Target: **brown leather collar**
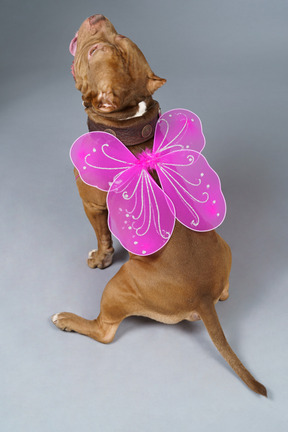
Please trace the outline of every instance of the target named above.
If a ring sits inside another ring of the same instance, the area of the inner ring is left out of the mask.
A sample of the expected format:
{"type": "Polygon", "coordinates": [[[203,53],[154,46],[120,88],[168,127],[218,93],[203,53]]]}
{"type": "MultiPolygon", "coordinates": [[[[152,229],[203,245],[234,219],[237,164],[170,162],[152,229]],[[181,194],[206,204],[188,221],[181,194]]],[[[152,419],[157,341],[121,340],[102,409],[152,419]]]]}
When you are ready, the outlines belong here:
{"type": "Polygon", "coordinates": [[[157,101],[153,101],[152,104],[142,117],[136,117],[126,120],[118,120],[108,121],[105,118],[105,123],[96,122],[89,117],[87,122],[89,131],[103,131],[111,134],[115,136],[128,147],[131,146],[141,144],[153,138],[156,124],[160,114],[160,109],[157,101]]]}

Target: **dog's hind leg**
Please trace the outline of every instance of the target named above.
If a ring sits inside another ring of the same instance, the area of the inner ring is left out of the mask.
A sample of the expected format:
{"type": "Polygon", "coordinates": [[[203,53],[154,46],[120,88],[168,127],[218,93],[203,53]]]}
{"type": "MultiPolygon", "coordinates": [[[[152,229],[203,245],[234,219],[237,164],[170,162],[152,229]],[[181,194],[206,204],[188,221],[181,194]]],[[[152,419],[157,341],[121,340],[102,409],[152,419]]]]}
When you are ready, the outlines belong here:
{"type": "Polygon", "coordinates": [[[52,320],[55,325],[60,329],[64,331],[72,332],[76,332],[90,337],[102,343],[110,343],[114,338],[116,332],[120,323],[112,323],[106,322],[101,313],[96,320],[88,320],[81,317],[72,313],[62,312],[64,313],[59,313],[52,316],[52,320]]]}
{"type": "Polygon", "coordinates": [[[124,264],[117,274],[109,281],[104,290],[101,301],[101,307],[99,316],[94,320],[88,320],[74,314],[65,312],[53,315],[51,319],[58,328],[64,331],[70,331],[79,333],[90,337],[102,343],[110,343],[114,338],[116,332],[121,322],[127,317],[133,315],[137,315],[139,310],[137,294],[133,288],[133,282],[130,277],[129,272],[128,273],[124,264]]]}

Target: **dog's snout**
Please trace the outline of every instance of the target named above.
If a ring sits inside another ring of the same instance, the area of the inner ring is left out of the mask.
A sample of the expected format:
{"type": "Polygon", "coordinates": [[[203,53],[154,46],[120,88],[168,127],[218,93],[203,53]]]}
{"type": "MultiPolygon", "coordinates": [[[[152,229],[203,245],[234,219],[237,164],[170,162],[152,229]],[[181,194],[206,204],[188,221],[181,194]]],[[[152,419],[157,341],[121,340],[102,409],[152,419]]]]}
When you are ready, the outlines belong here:
{"type": "Polygon", "coordinates": [[[105,18],[103,15],[99,14],[96,14],[89,17],[89,22],[91,26],[95,26],[99,22],[106,19],[105,18]]]}
{"type": "Polygon", "coordinates": [[[84,22],[84,27],[87,32],[88,30],[90,35],[95,35],[99,33],[99,34],[108,36],[113,34],[117,34],[116,30],[110,22],[104,15],[100,14],[96,14],[87,18],[84,22]]]}

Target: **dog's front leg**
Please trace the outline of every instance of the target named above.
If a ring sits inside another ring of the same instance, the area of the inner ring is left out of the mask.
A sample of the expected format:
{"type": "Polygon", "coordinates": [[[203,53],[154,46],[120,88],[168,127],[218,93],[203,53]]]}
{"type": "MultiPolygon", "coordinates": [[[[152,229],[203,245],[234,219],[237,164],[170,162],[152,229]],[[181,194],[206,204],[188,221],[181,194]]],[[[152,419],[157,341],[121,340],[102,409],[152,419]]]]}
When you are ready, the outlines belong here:
{"type": "Polygon", "coordinates": [[[108,211],[100,206],[96,204],[89,202],[84,202],[83,200],[84,209],[87,216],[89,220],[95,231],[98,243],[98,249],[90,251],[88,255],[87,263],[90,268],[95,268],[97,267],[102,269],[108,267],[112,262],[114,250],[112,243],[111,233],[108,227],[107,221],[108,215],[108,211]]]}
{"type": "Polygon", "coordinates": [[[98,243],[98,249],[90,251],[89,253],[87,262],[90,268],[95,268],[97,267],[102,269],[108,267],[112,262],[114,252],[111,233],[108,226],[108,212],[106,204],[106,192],[97,189],[86,184],[78,177],[76,182],[78,187],[79,193],[82,199],[85,212],[95,232],[98,243]]]}

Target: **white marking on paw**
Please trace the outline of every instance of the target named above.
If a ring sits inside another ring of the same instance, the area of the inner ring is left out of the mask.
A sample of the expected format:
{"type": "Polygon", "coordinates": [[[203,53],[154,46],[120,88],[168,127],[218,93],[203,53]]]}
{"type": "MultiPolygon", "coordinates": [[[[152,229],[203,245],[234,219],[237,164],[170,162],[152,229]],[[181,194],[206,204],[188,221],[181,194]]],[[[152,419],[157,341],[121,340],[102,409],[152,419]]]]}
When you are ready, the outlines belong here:
{"type": "Polygon", "coordinates": [[[97,250],[91,250],[88,254],[88,258],[92,258],[93,253],[97,252],[97,250]]]}
{"type": "Polygon", "coordinates": [[[58,319],[59,313],[58,313],[52,316],[52,322],[55,323],[59,320],[58,319]]]}

